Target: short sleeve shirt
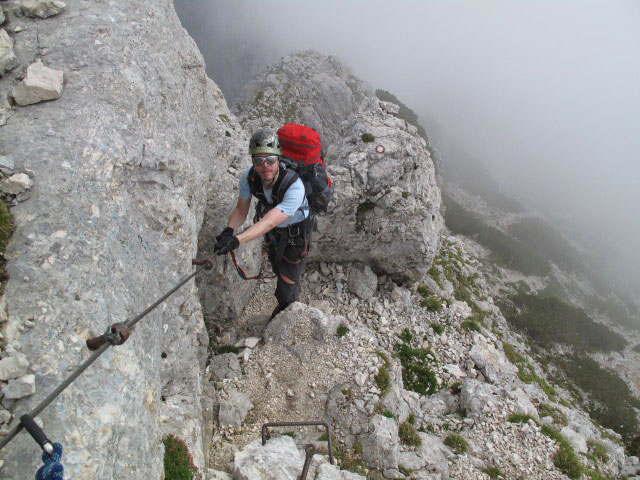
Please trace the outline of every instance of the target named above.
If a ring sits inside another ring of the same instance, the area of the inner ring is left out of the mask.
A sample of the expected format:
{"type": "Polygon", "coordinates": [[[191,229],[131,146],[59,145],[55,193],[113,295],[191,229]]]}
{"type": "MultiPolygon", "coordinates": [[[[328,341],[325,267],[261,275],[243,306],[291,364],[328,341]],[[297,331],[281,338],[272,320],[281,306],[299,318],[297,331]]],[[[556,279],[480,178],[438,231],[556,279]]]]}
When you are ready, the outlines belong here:
{"type": "MultiPolygon", "coordinates": [[[[308,215],[309,209],[300,210],[301,207],[307,207],[308,203],[305,194],[305,190],[303,182],[298,178],[287,190],[282,201],[274,207],[290,217],[278,225],[278,227],[284,227],[304,220],[308,215]]],[[[248,181],[248,174],[252,167],[247,167],[242,174],[239,183],[239,196],[244,200],[251,198],[251,193],[248,181]]],[[[264,189],[265,198],[270,202],[272,189],[264,189]]]]}

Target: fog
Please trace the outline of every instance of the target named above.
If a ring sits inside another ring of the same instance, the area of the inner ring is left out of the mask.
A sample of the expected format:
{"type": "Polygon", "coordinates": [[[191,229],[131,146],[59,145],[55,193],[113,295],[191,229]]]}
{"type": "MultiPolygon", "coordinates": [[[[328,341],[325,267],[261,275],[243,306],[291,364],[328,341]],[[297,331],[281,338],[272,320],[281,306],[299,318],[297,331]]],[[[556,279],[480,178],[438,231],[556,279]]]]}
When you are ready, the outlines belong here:
{"type": "Polygon", "coordinates": [[[462,151],[485,163],[505,193],[513,194],[558,219],[561,224],[580,233],[579,239],[640,290],[640,241],[640,11],[638,0],[535,0],[398,0],[394,2],[354,0],[312,2],[285,0],[175,0],[176,9],[206,58],[208,72],[231,102],[237,96],[241,84],[255,75],[256,69],[287,53],[310,48],[339,57],[372,86],[390,91],[419,115],[433,145],[441,151],[446,161],[455,161],[462,151]]]}

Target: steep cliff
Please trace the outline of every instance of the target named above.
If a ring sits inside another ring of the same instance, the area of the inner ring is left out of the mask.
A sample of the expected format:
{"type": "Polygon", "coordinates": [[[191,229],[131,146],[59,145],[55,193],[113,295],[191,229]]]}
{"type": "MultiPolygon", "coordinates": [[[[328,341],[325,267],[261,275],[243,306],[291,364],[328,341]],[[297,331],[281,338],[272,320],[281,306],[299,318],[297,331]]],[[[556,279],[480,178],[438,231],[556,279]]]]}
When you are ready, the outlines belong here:
{"type": "MultiPolygon", "coordinates": [[[[0,141],[0,153],[14,162],[16,171],[27,174],[34,186],[12,199],[16,230],[6,252],[8,279],[2,302],[3,361],[13,358],[27,359],[22,368],[9,374],[5,390],[15,380],[34,378],[34,388],[19,395],[5,395],[1,404],[12,416],[26,412],[53,390],[88,354],[84,342],[90,336],[103,333],[108,325],[135,316],[191,271],[209,188],[224,180],[215,172],[228,169],[230,157],[212,155],[234,139],[224,135],[228,128],[218,115],[228,111],[221,93],[206,76],[201,55],[178,21],[171,0],[98,2],[69,0],[58,14],[48,17],[27,11],[26,2],[2,2],[6,19],[3,28],[9,35],[18,64],[0,79],[2,98],[12,99],[27,67],[38,60],[47,67],[64,73],[64,89],[59,99],[26,106],[4,105],[0,141]]],[[[163,478],[162,435],[175,432],[190,445],[197,466],[204,465],[203,407],[206,403],[202,376],[208,341],[196,288],[191,282],[137,325],[128,342],[109,351],[39,416],[49,437],[65,446],[63,461],[69,479],[119,478],[140,479],[163,478]]],[[[30,478],[40,463],[38,446],[23,432],[1,452],[4,463],[0,478],[30,478]]],[[[3,410],[4,431],[16,422],[3,410]]]]}

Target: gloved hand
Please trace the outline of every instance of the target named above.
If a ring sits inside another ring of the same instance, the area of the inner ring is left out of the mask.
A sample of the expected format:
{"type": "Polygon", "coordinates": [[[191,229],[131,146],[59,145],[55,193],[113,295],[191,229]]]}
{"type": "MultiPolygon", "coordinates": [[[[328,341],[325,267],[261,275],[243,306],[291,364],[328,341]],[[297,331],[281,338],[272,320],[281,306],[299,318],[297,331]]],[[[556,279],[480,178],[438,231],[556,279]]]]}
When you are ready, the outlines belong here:
{"type": "Polygon", "coordinates": [[[223,237],[228,236],[232,236],[234,232],[234,229],[230,227],[226,227],[220,234],[216,236],[216,240],[219,242],[223,237]]]}
{"type": "Polygon", "coordinates": [[[214,252],[218,255],[223,255],[228,253],[235,249],[239,246],[239,241],[236,236],[230,235],[221,236],[221,237],[218,241],[214,247],[214,252]]]}

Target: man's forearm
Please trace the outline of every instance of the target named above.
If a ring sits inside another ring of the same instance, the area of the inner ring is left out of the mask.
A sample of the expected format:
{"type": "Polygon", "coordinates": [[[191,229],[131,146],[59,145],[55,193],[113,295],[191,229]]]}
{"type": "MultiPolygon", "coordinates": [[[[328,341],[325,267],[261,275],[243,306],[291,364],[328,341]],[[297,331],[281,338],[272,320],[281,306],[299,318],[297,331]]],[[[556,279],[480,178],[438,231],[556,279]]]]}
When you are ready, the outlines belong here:
{"type": "Polygon", "coordinates": [[[228,221],[228,226],[234,229],[234,230],[241,226],[244,222],[246,220],[247,214],[237,207],[231,212],[228,221]]]}

